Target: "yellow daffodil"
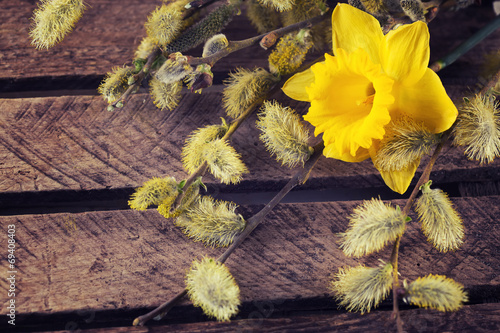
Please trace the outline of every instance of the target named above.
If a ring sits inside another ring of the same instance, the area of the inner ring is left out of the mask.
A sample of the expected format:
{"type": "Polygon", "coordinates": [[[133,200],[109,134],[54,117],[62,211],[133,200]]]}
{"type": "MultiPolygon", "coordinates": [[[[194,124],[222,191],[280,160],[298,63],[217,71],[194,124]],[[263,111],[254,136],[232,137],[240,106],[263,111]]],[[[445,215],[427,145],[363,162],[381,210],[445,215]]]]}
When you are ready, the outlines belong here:
{"type": "MultiPolygon", "coordinates": [[[[325,55],[325,61],[314,65],[309,69],[295,75],[284,84],[283,91],[290,97],[297,100],[310,102],[309,112],[303,117],[315,127],[315,135],[322,133],[325,145],[324,156],[348,162],[358,162],[375,156],[380,146],[380,142],[386,133],[386,127],[392,121],[403,118],[423,124],[430,132],[439,133],[451,127],[457,116],[457,110],[447,94],[438,76],[431,69],[427,68],[429,60],[429,33],[426,24],[420,21],[409,25],[402,26],[384,35],[379,23],[373,16],[346,4],[338,4],[332,15],[333,31],[333,48],[335,56],[325,55]]],[[[394,191],[404,194],[412,179],[420,161],[414,161],[402,170],[379,170],[386,184],[394,191]]]]}

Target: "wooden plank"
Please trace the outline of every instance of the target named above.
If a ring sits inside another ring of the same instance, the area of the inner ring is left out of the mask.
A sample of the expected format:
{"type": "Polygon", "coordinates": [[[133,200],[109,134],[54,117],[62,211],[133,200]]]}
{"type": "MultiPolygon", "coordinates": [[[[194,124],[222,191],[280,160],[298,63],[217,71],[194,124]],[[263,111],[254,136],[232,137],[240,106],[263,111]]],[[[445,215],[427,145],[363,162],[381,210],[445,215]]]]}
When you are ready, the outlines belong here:
{"type": "MultiPolygon", "coordinates": [[[[87,1],[87,9],[71,34],[67,35],[63,41],[49,50],[37,50],[30,44],[29,31],[33,10],[37,7],[34,1],[25,2],[20,6],[17,0],[3,0],[2,5],[2,10],[0,14],[0,29],[3,37],[0,43],[0,79],[22,79],[40,77],[47,77],[52,80],[56,77],[105,75],[113,67],[122,65],[131,62],[136,48],[146,34],[143,26],[149,13],[162,3],[152,0],[139,0],[113,1],[93,0],[87,1]]],[[[252,67],[258,59],[265,59],[266,51],[255,45],[252,52],[238,52],[228,58],[230,62],[223,62],[213,69],[217,72],[226,72],[230,70],[227,64],[252,67]]],[[[252,28],[245,16],[241,15],[236,21],[227,27],[227,36],[236,40],[246,38],[257,34],[252,28]]],[[[201,56],[201,48],[193,53],[194,56],[201,56]]],[[[5,86],[1,90],[12,90],[5,86]]],[[[79,87],[75,82],[74,88],[79,87]]]]}
{"type": "MultiPolygon", "coordinates": [[[[6,234],[7,225],[16,225],[16,310],[18,314],[46,314],[89,309],[97,311],[119,309],[141,309],[157,305],[184,289],[184,273],[194,258],[219,255],[223,249],[206,248],[203,244],[190,242],[179,230],[153,210],[141,212],[129,211],[91,212],[76,214],[54,214],[2,217],[1,231],[6,234]]],[[[227,264],[240,286],[242,302],[281,300],[294,300],[329,297],[328,282],[341,265],[379,265],[378,258],[388,260],[390,253],[389,247],[376,254],[357,260],[347,257],[339,250],[337,233],[345,231],[348,217],[359,202],[332,202],[328,203],[280,204],[229,259],[227,264]]],[[[499,196],[477,198],[463,198],[453,200],[465,223],[465,243],[458,251],[443,254],[432,248],[420,231],[418,223],[410,223],[401,243],[400,256],[401,278],[411,280],[430,273],[447,275],[461,283],[473,293],[476,302],[490,300],[500,283],[500,259],[497,255],[500,232],[496,225],[500,213],[499,196]],[[483,290],[483,296],[476,290],[483,290]]],[[[240,207],[240,212],[248,219],[259,207],[240,207]]],[[[1,279],[0,290],[3,294],[8,288],[6,279],[1,279]]],[[[1,313],[5,313],[7,299],[1,299],[1,313]]],[[[401,206],[404,201],[393,201],[401,206]]]]}
{"type": "MultiPolygon", "coordinates": [[[[33,11],[36,7],[35,1],[23,1],[21,6],[17,0],[3,0],[0,16],[0,30],[3,38],[0,42],[0,78],[5,84],[0,90],[9,91],[21,88],[14,83],[16,79],[44,77],[49,80],[59,77],[66,78],[71,75],[78,76],[83,85],[83,76],[102,76],[112,68],[131,61],[135,49],[145,34],[143,26],[147,16],[159,3],[151,0],[142,1],[138,0],[114,1],[88,0],[88,8],[74,30],[63,42],[48,50],[36,50],[30,45],[29,28],[33,11]]],[[[481,7],[474,6],[458,12],[442,12],[429,26],[431,33],[431,49],[434,60],[442,56],[470,36],[494,16],[491,6],[485,5],[481,7]]],[[[460,70],[449,73],[453,77],[460,77],[466,85],[474,85],[477,72],[483,54],[494,51],[499,47],[500,35],[498,31],[457,62],[460,70]]],[[[239,51],[217,65],[214,71],[224,73],[237,66],[253,67],[255,64],[266,65],[265,51],[255,45],[250,51],[239,51]]],[[[235,19],[225,30],[230,39],[242,39],[256,34],[243,14],[235,19]]],[[[74,88],[78,88],[78,82],[67,81],[74,88]]]]}
{"type": "MultiPolygon", "coordinates": [[[[260,312],[256,310],[247,318],[237,319],[230,322],[216,323],[215,321],[142,327],[112,327],[114,332],[174,332],[290,332],[391,332],[395,331],[394,322],[389,319],[391,313],[387,311],[378,311],[363,315],[342,312],[303,314],[277,318],[269,318],[268,311],[260,312]]],[[[443,313],[421,309],[402,310],[401,315],[404,322],[404,331],[409,333],[458,332],[498,332],[500,328],[500,306],[496,304],[476,304],[464,306],[459,312],[443,313]]],[[[81,333],[96,333],[107,332],[111,328],[103,328],[99,329],[83,329],[81,333]]]]}
{"type": "MultiPolygon", "coordinates": [[[[110,112],[105,111],[106,105],[100,96],[70,96],[24,99],[0,99],[0,164],[0,192],[14,192],[62,190],[87,190],[137,187],[151,177],[169,175],[181,179],[187,176],[181,164],[181,150],[188,135],[196,128],[219,122],[219,117],[225,117],[224,111],[220,107],[221,95],[219,87],[213,87],[201,95],[186,93],[182,98],[179,108],[173,112],[158,111],[145,93],[134,95],[125,108],[110,112]]],[[[263,191],[275,190],[295,172],[282,166],[271,157],[258,137],[260,133],[255,127],[255,114],[241,126],[233,137],[233,144],[251,171],[236,188],[240,191],[257,190],[263,191]]],[[[323,158],[314,169],[311,180],[306,184],[306,188],[353,188],[384,187],[383,181],[369,159],[360,163],[348,163],[336,160],[323,158]]],[[[499,160],[484,166],[467,160],[460,149],[448,149],[438,161],[432,179],[438,183],[445,183],[465,181],[500,181],[499,160]]],[[[304,113],[307,109],[307,104],[293,101],[279,94],[278,99],[304,113]]],[[[208,182],[214,182],[213,177],[208,176],[208,182]]]]}

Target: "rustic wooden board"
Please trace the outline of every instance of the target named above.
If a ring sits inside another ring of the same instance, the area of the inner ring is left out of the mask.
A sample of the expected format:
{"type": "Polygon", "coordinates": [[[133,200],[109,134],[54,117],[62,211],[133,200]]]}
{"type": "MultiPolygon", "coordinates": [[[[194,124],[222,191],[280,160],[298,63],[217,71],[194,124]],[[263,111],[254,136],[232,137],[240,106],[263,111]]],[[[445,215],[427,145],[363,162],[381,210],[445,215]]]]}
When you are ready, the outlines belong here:
{"type": "MultiPolygon", "coordinates": [[[[132,97],[125,108],[110,113],[105,110],[106,105],[99,96],[71,96],[23,99],[0,99],[0,160],[0,192],[63,190],[85,190],[136,187],[151,177],[170,175],[181,179],[187,176],[181,164],[181,150],[188,135],[196,128],[220,122],[219,117],[226,116],[220,107],[221,93],[216,86],[202,95],[185,93],[178,109],[173,112],[156,110],[147,94],[139,94],[132,97]]],[[[277,182],[283,183],[294,171],[280,165],[269,154],[258,137],[260,132],[256,128],[254,115],[241,126],[233,137],[234,146],[241,154],[250,171],[236,188],[240,190],[277,190],[277,182]]],[[[313,172],[312,177],[306,186],[323,188],[327,187],[360,188],[385,186],[370,160],[360,163],[349,163],[322,158],[313,172]]],[[[463,156],[462,149],[452,148],[439,159],[432,177],[436,182],[474,181],[478,180],[489,181],[500,180],[499,159],[491,164],[481,166],[476,162],[469,161],[463,156]]],[[[289,100],[278,93],[279,99],[304,113],[307,109],[307,104],[289,100]]],[[[215,181],[208,175],[209,182],[215,181]]]]}
{"type": "MultiPolygon", "coordinates": [[[[266,313],[256,312],[251,317],[233,320],[231,322],[219,323],[211,321],[207,322],[141,327],[113,327],[114,332],[170,332],[298,332],[391,332],[395,331],[394,322],[389,319],[390,311],[381,311],[363,315],[352,313],[338,313],[306,314],[281,318],[267,318],[266,313]]],[[[498,332],[500,328],[500,306],[496,304],[477,304],[465,306],[459,312],[447,313],[439,313],[435,311],[416,309],[402,311],[401,316],[404,322],[405,332],[411,333],[458,332],[498,332]]],[[[95,333],[108,332],[109,328],[101,329],[83,329],[81,333],[95,333]]]]}
{"type": "MultiPolygon", "coordinates": [[[[115,66],[120,66],[131,61],[135,49],[145,34],[144,23],[148,14],[160,3],[155,0],[133,0],[119,1],[87,0],[88,8],[72,33],[67,36],[63,42],[48,50],[37,50],[30,45],[29,30],[33,10],[36,8],[36,0],[3,0],[0,15],[0,29],[2,36],[0,43],[0,79],[4,84],[0,91],[10,91],[23,88],[15,80],[34,78],[44,78],[48,81],[58,78],[63,79],[72,88],[77,89],[90,83],[83,76],[95,77],[103,75],[115,66]],[[71,80],[72,75],[82,82],[71,80]]],[[[429,26],[431,33],[431,47],[433,61],[444,55],[494,17],[491,7],[486,5],[481,7],[475,6],[456,12],[442,12],[429,26]]],[[[444,73],[453,77],[460,77],[464,85],[474,85],[483,54],[497,50],[500,39],[500,32],[498,31],[481,43],[472,51],[457,61],[455,68],[461,69],[444,73]]],[[[240,51],[230,56],[215,67],[214,72],[225,73],[237,66],[252,67],[256,65],[266,66],[265,51],[255,45],[250,52],[240,51]]],[[[243,14],[234,20],[225,30],[229,38],[236,40],[246,38],[256,34],[243,14]]],[[[193,55],[200,56],[198,49],[193,55]]],[[[43,84],[37,81],[37,85],[43,84]]]]}
{"type": "MultiPolygon", "coordinates": [[[[126,63],[130,64],[137,46],[146,34],[144,24],[149,13],[162,3],[156,0],[140,0],[114,1],[92,0],[86,1],[88,7],[80,21],[76,25],[75,30],[60,43],[48,50],[36,50],[30,43],[29,32],[33,10],[37,8],[36,1],[29,1],[3,0],[0,15],[0,29],[2,36],[0,43],[0,79],[22,79],[40,77],[47,77],[51,79],[59,77],[70,79],[69,76],[101,76],[110,71],[112,67],[120,66],[126,63]]],[[[253,52],[238,52],[228,58],[232,66],[252,66],[260,59],[265,59],[266,51],[255,45],[253,52]]],[[[240,22],[231,23],[227,28],[227,36],[236,40],[246,38],[257,34],[251,27],[245,16],[241,15],[235,20],[240,22]]],[[[228,72],[231,68],[228,61],[220,63],[214,71],[228,72]]],[[[192,56],[202,56],[199,48],[192,56]]],[[[10,90],[7,86],[3,86],[0,90],[10,90]]],[[[79,88],[76,81],[72,88],[79,88]]]]}
{"type": "MultiPolygon", "coordinates": [[[[67,312],[82,309],[100,310],[145,308],[159,304],[184,289],[183,275],[193,259],[221,254],[221,249],[206,248],[200,243],[192,243],[179,230],[153,210],[142,212],[128,211],[90,212],[78,214],[54,214],[2,217],[1,231],[6,234],[7,225],[14,224],[16,228],[17,281],[16,309],[18,314],[67,312]]],[[[357,264],[378,265],[378,258],[388,260],[390,253],[389,247],[378,254],[357,260],[345,257],[338,247],[336,234],[346,229],[348,215],[359,202],[331,202],[333,203],[281,204],[270,214],[265,222],[243,244],[226,263],[241,287],[242,302],[303,299],[329,296],[328,281],[340,266],[357,264]]],[[[482,297],[477,290],[484,288],[498,289],[500,282],[498,248],[499,230],[496,226],[500,208],[498,204],[500,196],[455,199],[454,202],[465,223],[466,230],[465,243],[457,252],[443,254],[432,248],[420,232],[418,223],[410,223],[401,244],[400,257],[401,278],[412,280],[419,276],[429,274],[444,274],[460,282],[482,301],[492,298],[491,292],[482,297]]],[[[241,213],[247,218],[259,208],[255,207],[241,207],[241,213]]],[[[7,280],[1,279],[0,290],[7,292],[7,280]]],[[[3,300],[1,312],[5,311],[7,300],[3,300]]]]}

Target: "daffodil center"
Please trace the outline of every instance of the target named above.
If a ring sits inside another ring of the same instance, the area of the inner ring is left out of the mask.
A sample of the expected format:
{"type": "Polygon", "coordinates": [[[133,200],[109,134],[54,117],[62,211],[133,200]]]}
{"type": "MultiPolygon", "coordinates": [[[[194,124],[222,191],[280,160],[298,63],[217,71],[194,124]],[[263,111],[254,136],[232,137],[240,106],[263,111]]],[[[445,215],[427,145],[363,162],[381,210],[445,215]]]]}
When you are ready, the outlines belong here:
{"type": "Polygon", "coordinates": [[[374,88],[373,83],[370,82],[367,87],[366,90],[366,96],[364,99],[360,99],[356,101],[356,105],[358,106],[365,105],[373,105],[373,104],[375,93],[376,92],[374,88]]]}

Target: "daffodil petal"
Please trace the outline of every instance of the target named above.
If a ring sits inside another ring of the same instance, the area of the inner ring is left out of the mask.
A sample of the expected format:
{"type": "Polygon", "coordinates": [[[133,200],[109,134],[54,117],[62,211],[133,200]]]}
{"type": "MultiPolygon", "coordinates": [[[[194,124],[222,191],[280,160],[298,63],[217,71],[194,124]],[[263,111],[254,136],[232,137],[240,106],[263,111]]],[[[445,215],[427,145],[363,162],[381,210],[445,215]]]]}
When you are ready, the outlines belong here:
{"type": "Polygon", "coordinates": [[[385,37],[385,41],[381,50],[381,58],[384,71],[392,78],[406,85],[410,85],[415,83],[420,80],[426,71],[429,61],[430,54],[429,41],[429,32],[426,24],[420,21],[411,24],[403,26],[389,32],[385,37]]]}
{"type": "Polygon", "coordinates": [[[415,84],[410,86],[402,85],[394,86],[396,101],[393,107],[397,109],[397,112],[401,112],[409,116],[419,122],[423,122],[428,129],[434,133],[440,133],[450,128],[455,121],[458,114],[457,109],[447,94],[437,74],[430,69],[427,69],[423,77],[415,84]]]}
{"type": "Polygon", "coordinates": [[[311,68],[309,68],[302,72],[296,74],[286,81],[282,89],[285,94],[289,97],[295,100],[304,101],[310,101],[309,97],[306,91],[306,87],[310,86],[314,82],[315,78],[311,68]]]}
{"type": "Polygon", "coordinates": [[[358,161],[367,158],[366,151],[372,145],[373,141],[382,139],[385,133],[384,126],[390,122],[390,115],[388,107],[393,103],[394,99],[391,94],[393,81],[380,71],[381,65],[372,63],[367,53],[361,48],[350,54],[341,49],[337,49],[338,56],[334,57],[326,55],[325,62],[311,67],[315,77],[315,82],[306,88],[311,104],[309,111],[303,118],[315,126],[315,135],[322,133],[326,148],[325,155],[347,161],[358,161]]]}
{"type": "Polygon", "coordinates": [[[323,152],[324,156],[331,158],[337,159],[346,162],[360,162],[370,157],[369,150],[365,148],[359,147],[354,156],[349,153],[343,153],[343,154],[338,151],[334,145],[326,145],[323,152]]]}
{"type": "Polygon", "coordinates": [[[419,159],[412,163],[406,168],[402,170],[394,171],[386,171],[378,169],[386,185],[392,190],[400,194],[402,194],[406,192],[414,176],[416,170],[421,160],[419,159]]]}
{"type": "Polygon", "coordinates": [[[379,22],[372,16],[358,9],[346,4],[339,3],[335,8],[332,15],[332,34],[333,50],[340,48],[345,50],[349,53],[353,52],[360,48],[367,52],[372,62],[376,64],[380,64],[380,50],[384,37],[379,22]]]}

